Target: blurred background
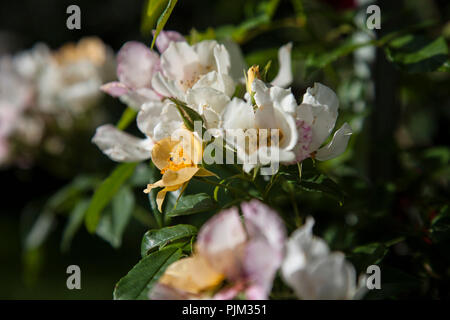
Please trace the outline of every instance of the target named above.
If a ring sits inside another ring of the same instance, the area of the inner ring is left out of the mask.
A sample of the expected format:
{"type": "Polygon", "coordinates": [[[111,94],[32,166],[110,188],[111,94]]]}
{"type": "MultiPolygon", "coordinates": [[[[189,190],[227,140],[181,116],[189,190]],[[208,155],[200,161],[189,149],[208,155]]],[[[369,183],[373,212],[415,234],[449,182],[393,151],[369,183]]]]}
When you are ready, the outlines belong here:
{"type": "MultiPolygon", "coordinates": [[[[354,131],[348,150],[342,157],[320,164],[320,169],[335,179],[345,194],[344,202],[315,193],[301,194],[297,199],[303,215],[314,215],[319,233],[336,250],[343,250],[361,273],[368,264],[381,264],[383,289],[369,294],[367,298],[378,299],[450,299],[450,215],[448,211],[450,167],[450,66],[447,47],[450,37],[450,2],[443,0],[379,1],[335,0],[249,1],[235,0],[179,0],[165,28],[185,34],[192,43],[203,39],[231,39],[240,44],[248,65],[273,62],[269,77],[277,71],[276,50],[288,41],[293,43],[294,94],[299,102],[307,87],[318,81],[334,89],[340,100],[340,113],[337,126],[347,120],[354,131]],[[381,30],[367,30],[366,7],[373,3],[381,7],[381,30]]],[[[90,142],[97,125],[117,122],[124,109],[124,105],[92,88],[115,78],[114,55],[126,41],[137,40],[150,45],[152,39],[146,27],[145,9],[147,1],[73,1],[57,0],[27,1],[0,1],[1,108],[5,107],[12,92],[27,90],[28,75],[34,72],[25,63],[31,59],[48,65],[49,56],[58,57],[54,68],[39,79],[41,94],[35,103],[24,102],[22,122],[11,130],[16,114],[0,117],[3,150],[0,172],[2,190],[0,214],[0,299],[111,299],[114,285],[140,259],[140,242],[143,234],[153,223],[140,184],[133,185],[140,210],[133,217],[118,241],[90,234],[82,227],[75,233],[67,230],[67,223],[74,216],[75,204],[86,198],[115,165],[90,142]],[[80,265],[82,275],[82,290],[68,290],[66,268],[72,264],[80,265]],[[81,30],[70,30],[66,28],[67,6],[77,4],[81,9],[81,30]],[[90,63],[71,69],[64,63],[75,61],[86,52],[90,63]],[[90,95],[81,97],[74,83],[82,85],[90,95]],[[80,98],[73,107],[67,102],[68,97],[80,98]],[[9,89],[10,79],[19,78],[9,89]],[[89,42],[78,42],[88,36],[89,42]]],[[[36,92],[31,92],[27,99],[36,100],[36,92]]]]}

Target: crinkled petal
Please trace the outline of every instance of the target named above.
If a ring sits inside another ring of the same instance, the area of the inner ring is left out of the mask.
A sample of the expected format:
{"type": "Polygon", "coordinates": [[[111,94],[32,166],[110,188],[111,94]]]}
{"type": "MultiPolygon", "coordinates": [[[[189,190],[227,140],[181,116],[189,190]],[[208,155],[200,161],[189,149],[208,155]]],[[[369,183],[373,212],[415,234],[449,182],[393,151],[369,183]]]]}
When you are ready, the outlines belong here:
{"type": "Polygon", "coordinates": [[[218,73],[223,74],[229,74],[231,63],[229,54],[225,46],[223,45],[216,45],[214,48],[214,54],[216,66],[218,73]]]}
{"type": "Polygon", "coordinates": [[[336,157],[342,154],[346,150],[348,142],[352,133],[350,126],[346,123],[344,123],[341,128],[336,131],[333,137],[331,142],[327,145],[319,149],[316,154],[315,158],[320,161],[325,161],[336,157]]]}
{"type": "Polygon", "coordinates": [[[131,41],[124,44],[120,50],[117,57],[118,64],[117,67],[117,76],[122,83],[131,88],[135,88],[150,87],[153,74],[158,68],[159,64],[159,56],[142,43],[134,41],[131,41]]]}
{"type": "Polygon", "coordinates": [[[184,80],[191,79],[194,72],[198,71],[199,63],[199,58],[197,54],[194,49],[185,42],[170,42],[168,48],[162,53],[161,58],[161,67],[163,71],[165,76],[172,80],[184,80]]]}
{"type": "Polygon", "coordinates": [[[207,67],[211,67],[211,69],[216,66],[215,63],[216,63],[215,58],[214,50],[218,45],[218,43],[214,40],[207,40],[196,43],[192,48],[196,52],[198,57],[198,61],[202,66],[207,67]]]}
{"type": "Polygon", "coordinates": [[[302,103],[313,105],[320,105],[327,106],[331,114],[336,118],[338,114],[339,101],[337,96],[333,90],[328,87],[324,85],[319,83],[315,83],[313,88],[308,88],[306,93],[304,94],[302,103]]]}
{"type": "Polygon", "coordinates": [[[104,153],[114,161],[125,162],[132,162],[150,159],[152,149],[154,144],[152,140],[148,138],[146,139],[139,139],[129,134],[119,130],[112,125],[104,125],[97,128],[96,132],[92,140],[102,151],[104,153]]]}
{"type": "Polygon", "coordinates": [[[208,73],[200,77],[200,78],[191,88],[194,89],[208,87],[212,88],[224,93],[229,97],[233,95],[235,91],[235,84],[232,78],[228,75],[220,73],[216,71],[212,71],[208,73]]]}
{"type": "Polygon", "coordinates": [[[188,90],[186,97],[187,102],[189,106],[195,106],[200,113],[202,108],[207,107],[213,109],[216,113],[221,114],[229,101],[230,103],[230,98],[222,92],[212,88],[204,87],[205,88],[192,89],[188,90]]]}
{"type": "Polygon", "coordinates": [[[161,120],[160,116],[163,110],[165,103],[158,101],[152,101],[142,105],[140,111],[139,111],[136,119],[137,125],[141,132],[145,134],[146,136],[153,137],[155,127],[161,120]]]}
{"type": "Polygon", "coordinates": [[[181,100],[184,100],[185,95],[183,91],[175,81],[167,79],[161,72],[158,72],[153,76],[152,81],[152,86],[157,93],[164,97],[175,97],[181,100]]]}
{"type": "Polygon", "coordinates": [[[297,103],[295,98],[291,91],[291,88],[287,89],[285,89],[278,87],[275,86],[270,88],[270,96],[274,106],[279,109],[289,113],[289,114],[294,115],[297,107],[297,103]]]}
{"type": "Polygon", "coordinates": [[[271,83],[272,85],[280,87],[288,87],[292,83],[293,79],[292,68],[291,63],[291,59],[292,43],[288,43],[280,48],[278,52],[279,70],[276,76],[271,83]]]}

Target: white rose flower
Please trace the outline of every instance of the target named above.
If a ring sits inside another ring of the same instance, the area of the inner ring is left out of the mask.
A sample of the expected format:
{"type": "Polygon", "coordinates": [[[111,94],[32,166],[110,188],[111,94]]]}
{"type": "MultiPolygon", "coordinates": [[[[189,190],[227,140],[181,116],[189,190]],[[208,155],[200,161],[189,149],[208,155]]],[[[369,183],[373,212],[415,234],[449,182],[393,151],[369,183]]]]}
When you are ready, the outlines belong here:
{"type": "Polygon", "coordinates": [[[235,83],[229,74],[230,66],[230,57],[225,47],[214,40],[203,41],[191,46],[185,42],[171,42],[168,47],[161,55],[161,71],[156,73],[153,77],[152,82],[152,87],[161,95],[167,97],[174,97],[186,102],[186,94],[189,89],[195,89],[207,87],[220,91],[231,97],[235,89],[235,83]]]}
{"type": "Polygon", "coordinates": [[[316,159],[322,161],[328,160],[337,157],[345,151],[352,132],[350,126],[345,122],[341,128],[336,131],[330,143],[322,147],[321,146],[334,129],[338,114],[339,101],[335,93],[328,87],[316,82],[313,88],[308,88],[306,93],[304,94],[302,103],[296,109],[296,123],[298,130],[299,139],[295,149],[296,158],[294,162],[299,162],[313,154],[316,159]]]}
{"type": "Polygon", "coordinates": [[[260,79],[255,79],[251,84],[255,105],[252,105],[252,99],[247,95],[247,101],[235,98],[226,106],[223,118],[223,127],[225,130],[225,139],[228,145],[235,149],[238,157],[243,163],[244,170],[248,172],[258,165],[264,165],[274,162],[291,162],[295,157],[293,150],[297,142],[297,131],[293,115],[295,110],[296,104],[295,99],[290,90],[277,87],[267,87],[260,79]],[[231,132],[238,134],[241,132],[248,135],[251,140],[249,145],[240,143],[231,132]],[[267,129],[263,135],[261,129],[267,129]],[[278,144],[275,140],[278,133],[278,144]]]}
{"type": "Polygon", "coordinates": [[[296,230],[287,241],[285,258],[281,267],[281,273],[284,280],[294,291],[298,298],[309,300],[317,299],[322,300],[349,299],[353,299],[360,288],[363,281],[361,281],[359,286],[356,285],[356,272],[352,264],[345,260],[343,253],[339,252],[331,252],[323,239],[313,236],[312,231],[314,220],[313,218],[308,218],[304,226],[296,230]]]}

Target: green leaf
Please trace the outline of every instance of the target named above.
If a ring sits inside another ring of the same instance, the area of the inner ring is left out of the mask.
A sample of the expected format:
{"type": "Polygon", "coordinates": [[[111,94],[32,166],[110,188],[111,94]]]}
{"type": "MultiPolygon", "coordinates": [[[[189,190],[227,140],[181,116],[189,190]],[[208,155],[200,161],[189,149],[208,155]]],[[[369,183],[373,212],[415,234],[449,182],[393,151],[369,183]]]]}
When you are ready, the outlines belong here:
{"type": "Polygon", "coordinates": [[[149,230],[144,234],[141,245],[141,254],[143,258],[146,255],[151,251],[159,247],[160,249],[170,243],[187,237],[191,237],[197,234],[197,230],[194,226],[190,225],[182,224],[177,225],[154,230],[149,230]]]}
{"type": "Polygon", "coordinates": [[[121,186],[132,174],[137,164],[138,163],[125,163],[118,165],[108,178],[105,179],[95,192],[92,198],[89,206],[86,212],[85,221],[86,226],[89,232],[94,233],[100,220],[101,212],[112,199],[118,191],[121,186]]]}
{"type": "Polygon", "coordinates": [[[61,245],[61,250],[66,253],[70,247],[73,238],[75,234],[82,224],[83,222],[84,215],[89,205],[89,199],[84,199],[79,202],[75,207],[70,214],[70,216],[63,233],[61,245]]]}
{"type": "Polygon", "coordinates": [[[374,41],[360,42],[356,42],[351,38],[344,42],[336,48],[332,49],[320,54],[312,53],[307,56],[306,62],[306,66],[308,69],[312,68],[316,68],[321,69],[325,67],[331,63],[349,54],[362,47],[369,45],[373,45],[374,41]]]}
{"type": "Polygon", "coordinates": [[[147,0],[145,5],[145,9],[143,10],[143,14],[141,24],[141,33],[146,36],[150,35],[152,30],[156,24],[157,21],[163,11],[167,6],[169,0],[147,0]]]}
{"type": "Polygon", "coordinates": [[[153,49],[156,39],[164,27],[168,20],[178,0],[169,0],[165,9],[159,18],[157,23],[156,30],[155,35],[154,33],[153,40],[151,45],[151,49],[153,49]]]}
{"type": "Polygon", "coordinates": [[[166,247],[161,250],[148,255],[139,261],[116,285],[113,296],[115,300],[147,300],[149,291],[162,275],[168,266],[179,259],[182,255],[182,249],[174,246],[175,247],[166,247]]]}
{"type": "Polygon", "coordinates": [[[369,243],[371,244],[362,245],[357,247],[353,249],[352,253],[349,258],[355,264],[358,269],[365,270],[368,266],[380,263],[388,252],[388,248],[385,244],[381,243],[369,243]]]}
{"type": "Polygon", "coordinates": [[[97,228],[96,233],[101,237],[108,242],[115,248],[121,247],[123,233],[130,219],[134,209],[135,201],[134,195],[132,191],[129,187],[122,187],[112,201],[112,209],[102,216],[97,228]]]}
{"type": "Polygon", "coordinates": [[[201,123],[203,126],[203,120],[202,118],[196,111],[189,107],[183,102],[175,98],[169,98],[175,105],[181,116],[185,125],[190,131],[194,131],[195,127],[194,128],[194,124],[196,121],[201,123]]]}
{"type": "Polygon", "coordinates": [[[137,112],[137,111],[130,107],[127,107],[124,112],[123,112],[121,117],[116,126],[118,128],[116,129],[122,130],[126,129],[131,122],[136,118],[137,112]]]}
{"type": "Polygon", "coordinates": [[[442,36],[432,41],[421,36],[417,36],[410,34],[397,38],[389,42],[385,50],[388,59],[393,62],[402,69],[410,73],[427,72],[435,71],[444,66],[444,65],[448,60],[448,48],[445,40],[442,36]]]}
{"type": "Polygon", "coordinates": [[[170,217],[178,216],[187,215],[203,212],[215,209],[217,206],[216,202],[206,193],[200,193],[193,195],[187,195],[180,198],[177,203],[175,208],[167,213],[166,215],[170,217]]]}
{"type": "Polygon", "coordinates": [[[303,171],[302,173],[300,182],[298,183],[301,188],[306,191],[315,192],[320,192],[333,198],[341,202],[343,202],[344,194],[340,186],[326,175],[316,170],[309,171],[303,171]]]}

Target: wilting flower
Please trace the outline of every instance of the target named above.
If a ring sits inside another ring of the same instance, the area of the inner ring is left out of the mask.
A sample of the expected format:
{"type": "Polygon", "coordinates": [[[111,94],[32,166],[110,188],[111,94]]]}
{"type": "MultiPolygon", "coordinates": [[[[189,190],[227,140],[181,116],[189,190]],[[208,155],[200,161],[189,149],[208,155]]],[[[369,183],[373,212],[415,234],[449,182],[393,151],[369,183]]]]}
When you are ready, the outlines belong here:
{"type": "Polygon", "coordinates": [[[344,254],[340,252],[331,252],[323,239],[313,236],[312,231],[314,219],[309,217],[305,225],[294,232],[289,239],[286,246],[286,255],[281,268],[283,278],[288,285],[293,289],[298,298],[310,300],[315,299],[325,300],[326,299],[353,299],[361,286],[357,287],[356,280],[356,273],[354,268],[350,263],[346,261],[344,254]]]}
{"type": "Polygon", "coordinates": [[[157,142],[154,146],[152,152],[152,160],[155,166],[161,171],[162,179],[152,184],[148,184],[144,192],[148,193],[154,188],[159,187],[164,188],[158,192],[156,200],[159,210],[162,211],[162,205],[167,192],[185,188],[191,179],[195,176],[213,176],[213,173],[199,166],[203,155],[202,141],[193,133],[186,129],[178,129],[171,137],[167,137],[157,142]]]}
{"type": "Polygon", "coordinates": [[[222,92],[231,97],[235,90],[235,83],[229,74],[230,66],[230,58],[225,46],[211,40],[206,40],[191,46],[185,42],[170,42],[169,46],[161,55],[161,70],[154,75],[152,81],[152,88],[164,97],[174,97],[184,101],[186,100],[186,92],[190,89],[209,87],[222,92]]]}
{"type": "Polygon", "coordinates": [[[251,95],[247,95],[247,101],[235,98],[226,106],[223,118],[223,127],[226,131],[226,142],[236,150],[238,158],[242,161],[244,170],[248,172],[255,166],[272,162],[292,162],[295,156],[293,150],[297,142],[297,130],[295,121],[293,116],[295,111],[296,105],[295,99],[290,90],[274,86],[269,88],[260,79],[254,78],[254,80],[249,86],[251,89],[251,95]],[[235,137],[243,134],[249,138],[249,144],[235,137]]]}
{"type": "Polygon", "coordinates": [[[113,65],[112,54],[109,48],[98,38],[84,38],[76,44],[70,43],[65,45],[53,54],[52,58],[39,76],[37,85],[38,95],[38,107],[43,111],[47,113],[52,113],[67,112],[73,114],[78,114],[83,112],[94,104],[101,96],[98,89],[104,81],[110,77],[111,71],[113,65]]]}
{"type": "Polygon", "coordinates": [[[232,299],[240,293],[244,293],[247,299],[267,299],[272,287],[272,282],[283,258],[286,235],[284,226],[281,220],[273,210],[257,200],[240,204],[244,216],[242,222],[237,206],[224,210],[205,223],[199,232],[194,254],[189,258],[182,259],[170,265],[150,293],[150,299],[200,299],[204,298],[225,299],[232,299]],[[224,280],[228,282],[229,286],[220,287],[224,280]]]}
{"type": "MultiPolygon", "coordinates": [[[[161,71],[159,55],[144,44],[136,41],[131,41],[124,44],[117,54],[117,70],[116,70],[118,81],[107,83],[101,87],[102,90],[114,97],[119,97],[125,103],[134,109],[139,110],[142,104],[149,101],[157,101],[161,100],[162,96],[154,91],[151,83],[152,79],[156,72],[161,71]]],[[[164,53],[171,41],[185,41],[181,34],[173,31],[162,31],[157,38],[156,45],[160,53],[164,53]]]]}
{"type": "Polygon", "coordinates": [[[312,155],[316,160],[324,161],[338,156],[344,152],[346,148],[352,132],[349,125],[345,123],[336,131],[330,143],[322,147],[321,146],[330,134],[335,126],[338,114],[339,101],[335,93],[329,87],[316,82],[313,88],[308,88],[306,93],[304,94],[302,103],[296,108],[295,115],[298,132],[298,141],[294,151],[296,155],[295,162],[299,162],[312,155]]]}

